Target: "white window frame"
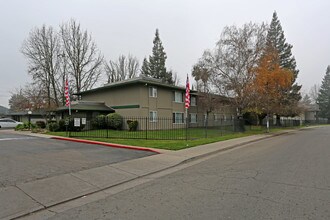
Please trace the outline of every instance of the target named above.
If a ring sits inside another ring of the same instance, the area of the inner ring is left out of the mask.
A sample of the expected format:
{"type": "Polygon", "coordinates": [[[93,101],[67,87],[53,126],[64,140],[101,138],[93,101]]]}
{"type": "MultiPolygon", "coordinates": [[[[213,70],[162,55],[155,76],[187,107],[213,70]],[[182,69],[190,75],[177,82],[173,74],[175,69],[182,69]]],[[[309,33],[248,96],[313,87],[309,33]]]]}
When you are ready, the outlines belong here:
{"type": "Polygon", "coordinates": [[[190,123],[197,123],[197,113],[190,113],[190,123]],[[195,118],[194,122],[192,119],[193,119],[192,115],[195,115],[194,120],[195,118]]]}
{"type": "Polygon", "coordinates": [[[172,123],[177,124],[184,124],[185,122],[184,113],[182,112],[173,112],[174,116],[174,121],[173,119],[174,122],[172,123]],[[179,123],[177,120],[177,116],[175,115],[180,114],[182,115],[182,119],[179,123]]]}
{"type": "Polygon", "coordinates": [[[149,97],[157,98],[157,87],[151,86],[149,88],[149,97]]]}
{"type": "Polygon", "coordinates": [[[149,122],[157,122],[157,111],[149,111],[149,122]]]}
{"type": "Polygon", "coordinates": [[[197,100],[196,96],[191,96],[190,99],[190,106],[197,106],[197,100]],[[194,101],[193,102],[193,100],[194,100],[194,101]]]}
{"type": "Polygon", "coordinates": [[[179,103],[183,103],[184,99],[183,96],[183,92],[179,91],[174,91],[174,102],[179,103]],[[177,100],[177,94],[179,98],[180,97],[182,98],[179,100],[177,100]]]}

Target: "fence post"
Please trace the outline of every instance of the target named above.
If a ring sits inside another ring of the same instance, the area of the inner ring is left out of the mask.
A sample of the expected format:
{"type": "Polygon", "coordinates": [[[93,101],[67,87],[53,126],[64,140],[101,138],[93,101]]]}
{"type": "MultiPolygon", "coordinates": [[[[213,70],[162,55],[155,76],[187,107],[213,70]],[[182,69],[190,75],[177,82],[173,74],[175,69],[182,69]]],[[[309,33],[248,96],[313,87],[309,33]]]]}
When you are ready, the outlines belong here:
{"type": "Polygon", "coordinates": [[[223,129],[222,131],[223,127],[223,120],[221,117],[220,122],[220,136],[223,136],[223,129]]]}
{"type": "Polygon", "coordinates": [[[148,129],[148,117],[146,117],[146,126],[145,127],[146,135],[145,139],[146,138],[147,141],[148,137],[147,139],[148,129]]]}
{"type": "Polygon", "coordinates": [[[205,138],[207,138],[208,133],[207,135],[208,121],[208,113],[204,119],[205,121],[205,138]]]}
{"type": "Polygon", "coordinates": [[[108,124],[109,124],[108,117],[105,117],[105,121],[107,134],[107,138],[109,138],[109,134],[107,133],[109,133],[109,129],[108,124]]]}

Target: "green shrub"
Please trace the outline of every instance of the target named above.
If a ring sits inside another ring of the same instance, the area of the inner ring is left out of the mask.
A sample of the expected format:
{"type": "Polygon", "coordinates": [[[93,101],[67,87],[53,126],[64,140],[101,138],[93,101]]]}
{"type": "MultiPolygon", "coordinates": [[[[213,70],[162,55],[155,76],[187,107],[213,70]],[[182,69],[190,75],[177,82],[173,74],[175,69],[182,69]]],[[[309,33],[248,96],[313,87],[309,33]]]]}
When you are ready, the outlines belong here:
{"type": "Polygon", "coordinates": [[[25,129],[24,126],[24,124],[20,124],[16,126],[15,129],[16,131],[20,131],[25,129]]]}
{"type": "Polygon", "coordinates": [[[138,126],[138,121],[136,120],[127,120],[128,128],[129,126],[129,131],[136,131],[138,126]]]}
{"type": "Polygon", "coordinates": [[[59,131],[59,127],[60,128],[58,123],[56,122],[50,122],[52,123],[48,123],[47,126],[48,128],[47,129],[52,132],[55,132],[59,131]]]}
{"type": "Polygon", "coordinates": [[[58,122],[59,127],[59,131],[66,131],[66,128],[65,119],[60,119],[58,122]]]}
{"type": "Polygon", "coordinates": [[[23,122],[25,123],[16,126],[15,129],[16,130],[26,130],[33,129],[37,127],[36,124],[31,123],[27,122],[23,122]]]}
{"type": "Polygon", "coordinates": [[[36,121],[36,123],[35,123],[37,127],[42,129],[46,128],[46,123],[43,121],[36,121]]]}
{"type": "Polygon", "coordinates": [[[28,123],[29,128],[33,129],[37,127],[36,124],[30,123],[31,124],[28,123]]]}
{"type": "Polygon", "coordinates": [[[106,118],[107,126],[112,129],[119,130],[123,129],[122,128],[123,122],[123,118],[120,114],[116,113],[111,113],[106,116],[106,118]]]}
{"type": "Polygon", "coordinates": [[[107,126],[106,120],[106,116],[104,115],[99,115],[91,121],[92,127],[94,129],[105,129],[107,126]]]}

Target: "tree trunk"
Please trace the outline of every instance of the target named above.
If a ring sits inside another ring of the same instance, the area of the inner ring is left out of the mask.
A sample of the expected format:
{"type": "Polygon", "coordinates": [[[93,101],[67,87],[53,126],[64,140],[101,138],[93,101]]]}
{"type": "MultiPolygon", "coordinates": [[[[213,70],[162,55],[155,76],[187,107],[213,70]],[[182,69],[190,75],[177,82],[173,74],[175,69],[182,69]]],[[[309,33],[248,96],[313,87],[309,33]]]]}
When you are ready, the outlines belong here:
{"type": "Polygon", "coordinates": [[[281,122],[280,117],[279,115],[276,115],[276,126],[281,126],[281,122]]]}

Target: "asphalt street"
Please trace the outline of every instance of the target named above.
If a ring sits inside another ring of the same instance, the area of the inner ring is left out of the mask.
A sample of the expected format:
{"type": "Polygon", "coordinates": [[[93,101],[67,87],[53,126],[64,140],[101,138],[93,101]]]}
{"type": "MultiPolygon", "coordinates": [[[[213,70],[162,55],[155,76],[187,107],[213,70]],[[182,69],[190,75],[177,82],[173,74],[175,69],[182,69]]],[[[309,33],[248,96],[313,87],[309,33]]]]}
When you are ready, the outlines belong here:
{"type": "Polygon", "coordinates": [[[330,219],[330,127],[317,128],[299,131],[257,142],[241,148],[220,153],[213,157],[186,168],[91,203],[56,214],[50,219],[252,219],[330,219]]]}
{"type": "Polygon", "coordinates": [[[120,162],[132,159],[153,155],[151,152],[130,150],[126,149],[121,149],[89,144],[79,143],[43,138],[34,137],[10,133],[9,130],[0,130],[0,187],[12,186],[17,184],[50,177],[72,172],[74,172],[120,162]]]}

